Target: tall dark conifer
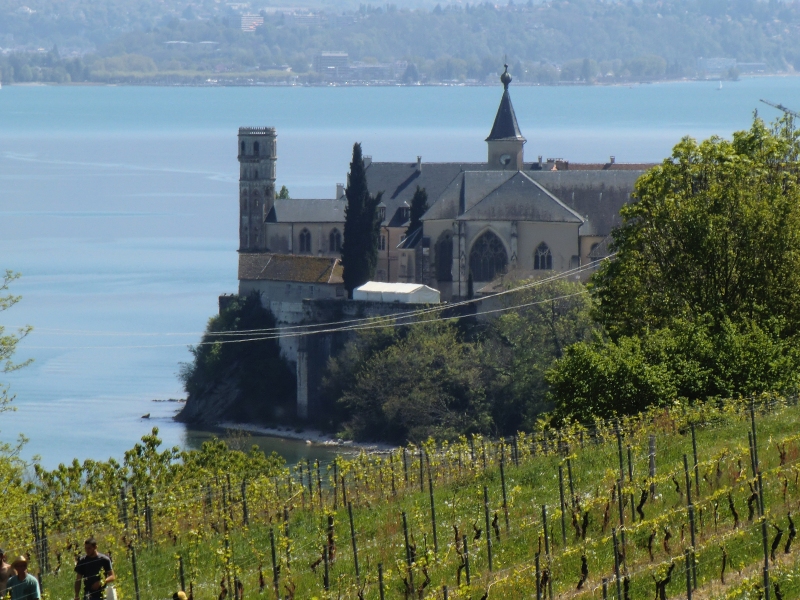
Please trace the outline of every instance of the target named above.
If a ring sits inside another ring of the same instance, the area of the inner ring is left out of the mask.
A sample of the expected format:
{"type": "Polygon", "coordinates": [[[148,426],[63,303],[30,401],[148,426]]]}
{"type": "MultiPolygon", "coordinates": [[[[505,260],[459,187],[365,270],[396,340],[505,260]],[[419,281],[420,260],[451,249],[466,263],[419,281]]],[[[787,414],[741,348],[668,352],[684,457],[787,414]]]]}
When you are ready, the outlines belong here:
{"type": "Polygon", "coordinates": [[[422,227],[422,217],[428,209],[428,196],[425,188],[421,188],[417,186],[416,190],[411,202],[410,213],[410,221],[406,233],[406,237],[408,237],[417,230],[422,227]]]}
{"type": "Polygon", "coordinates": [[[380,223],[377,207],[381,200],[382,192],[373,197],[369,194],[363,157],[360,143],[355,143],[348,181],[348,185],[345,191],[347,202],[345,213],[344,240],[342,248],[343,278],[348,297],[352,298],[354,289],[373,278],[376,270],[380,223]]]}

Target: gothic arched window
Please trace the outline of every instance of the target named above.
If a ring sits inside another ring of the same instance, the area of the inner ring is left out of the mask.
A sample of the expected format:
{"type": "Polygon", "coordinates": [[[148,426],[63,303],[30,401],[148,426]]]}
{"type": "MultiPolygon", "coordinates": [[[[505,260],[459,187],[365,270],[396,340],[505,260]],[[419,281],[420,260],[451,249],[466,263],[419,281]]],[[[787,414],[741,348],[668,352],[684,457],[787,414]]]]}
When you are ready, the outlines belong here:
{"type": "Polygon", "coordinates": [[[534,256],[534,270],[552,270],[552,254],[546,243],[542,242],[536,249],[534,256]]]}
{"type": "Polygon", "coordinates": [[[260,153],[260,145],[258,141],[255,141],[253,147],[253,151],[254,155],[259,155],[260,153]]]}
{"type": "Polygon", "coordinates": [[[311,252],[311,234],[309,230],[304,228],[299,235],[299,251],[302,253],[306,253],[311,252]]]}
{"type": "Polygon", "coordinates": [[[453,253],[452,232],[446,231],[440,235],[435,247],[436,279],[439,281],[452,281],[452,269],[453,253]]]}
{"type": "Polygon", "coordinates": [[[342,244],[341,234],[338,229],[334,228],[330,233],[329,238],[329,252],[341,252],[341,242],[342,244]]]}
{"type": "Polygon", "coordinates": [[[499,275],[505,272],[508,261],[505,248],[501,240],[492,231],[487,231],[474,243],[470,252],[469,265],[474,281],[479,281],[484,282],[493,280],[499,275]]]}
{"type": "Polygon", "coordinates": [[[242,141],[241,144],[241,153],[243,156],[246,152],[246,145],[244,141],[242,141]]]}

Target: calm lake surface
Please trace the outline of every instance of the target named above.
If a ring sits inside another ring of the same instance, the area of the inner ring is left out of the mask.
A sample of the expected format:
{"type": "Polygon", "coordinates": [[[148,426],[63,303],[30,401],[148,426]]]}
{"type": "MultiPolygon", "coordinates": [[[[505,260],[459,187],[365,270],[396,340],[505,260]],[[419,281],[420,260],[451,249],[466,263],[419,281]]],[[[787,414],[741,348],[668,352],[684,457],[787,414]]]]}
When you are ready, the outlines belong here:
{"type": "MultiPolygon", "coordinates": [[[[119,457],[155,425],[167,445],[195,447],[211,434],[189,430],[171,420],[178,404],[154,401],[184,397],[177,374],[180,363],[191,359],[186,346],[197,341],[222,292],[236,292],[237,188],[236,132],[239,126],[276,126],[278,133],[278,186],[286,184],[294,197],[334,197],[336,182],[344,182],[353,142],[362,141],[365,153],[383,161],[485,161],[485,143],[501,94],[501,87],[240,88],[84,87],[7,86],[0,91],[0,267],[24,274],[11,290],[25,298],[0,318],[4,327],[32,324],[36,331],[21,345],[16,359],[35,358],[33,365],[8,376],[18,411],[0,415],[0,439],[10,441],[23,432],[30,440],[24,455],[40,455],[46,467],[77,459],[119,457]]],[[[800,77],[746,79],[735,83],[700,82],[608,87],[511,87],[512,97],[523,134],[527,137],[526,157],[558,157],[573,161],[605,162],[611,154],[620,162],[661,161],[682,136],[728,135],[749,125],[754,109],[770,120],[779,114],[759,97],[800,110],[800,77]]],[[[253,438],[266,449],[281,452],[292,462],[302,457],[325,458],[330,450],[269,438],[253,438]]]]}

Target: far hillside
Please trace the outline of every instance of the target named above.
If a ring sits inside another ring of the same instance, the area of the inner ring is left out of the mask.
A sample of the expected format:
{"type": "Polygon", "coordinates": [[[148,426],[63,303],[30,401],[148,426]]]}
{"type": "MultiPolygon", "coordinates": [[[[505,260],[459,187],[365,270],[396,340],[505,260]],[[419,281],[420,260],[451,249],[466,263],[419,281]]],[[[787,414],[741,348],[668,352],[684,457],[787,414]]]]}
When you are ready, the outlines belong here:
{"type": "Polygon", "coordinates": [[[506,58],[517,82],[548,84],[654,80],[689,77],[735,78],[747,74],[791,72],[800,67],[800,6],[794,2],[760,2],[753,0],[668,0],[661,2],[604,3],[589,0],[492,4],[434,4],[427,2],[380,5],[320,2],[301,8],[285,8],[266,2],[217,3],[209,0],[152,2],[23,0],[0,1],[0,72],[4,83],[39,81],[69,82],[224,83],[291,82],[302,83],[388,81],[409,83],[450,81],[482,83],[495,76],[506,58]],[[327,63],[320,58],[322,52],[341,52],[340,62],[327,63]]]}

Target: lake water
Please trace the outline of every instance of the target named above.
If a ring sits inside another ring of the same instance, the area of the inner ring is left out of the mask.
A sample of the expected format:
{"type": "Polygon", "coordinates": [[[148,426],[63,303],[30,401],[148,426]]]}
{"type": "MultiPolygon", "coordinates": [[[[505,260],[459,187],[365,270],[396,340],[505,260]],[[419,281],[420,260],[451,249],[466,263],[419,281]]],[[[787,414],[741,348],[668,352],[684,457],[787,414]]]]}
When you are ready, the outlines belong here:
{"type": "MultiPolygon", "coordinates": [[[[374,160],[485,161],[485,142],[502,92],[499,87],[221,88],[8,86],[0,90],[0,267],[24,274],[12,288],[24,301],[0,316],[3,326],[33,324],[35,331],[20,347],[17,359],[35,358],[33,365],[5,377],[16,394],[16,412],[0,414],[0,440],[11,440],[23,432],[30,440],[25,455],[39,454],[47,467],[73,459],[119,457],[155,425],[166,443],[194,447],[209,435],[172,422],[176,403],[152,401],[184,397],[176,374],[181,362],[190,360],[186,345],[197,342],[208,318],[216,312],[218,294],[236,291],[237,206],[236,132],[239,126],[276,126],[278,133],[278,186],[286,184],[294,197],[334,197],[336,182],[344,182],[353,142],[359,141],[374,160]]],[[[603,163],[613,154],[619,162],[659,161],[682,136],[728,135],[749,125],[755,109],[771,120],[779,113],[758,101],[760,97],[800,109],[800,77],[747,79],[734,83],[701,82],[609,87],[511,87],[512,97],[530,161],[538,155],[603,163]]],[[[258,440],[264,448],[283,452],[291,461],[305,455],[324,456],[328,451],[281,440],[258,440]]]]}

